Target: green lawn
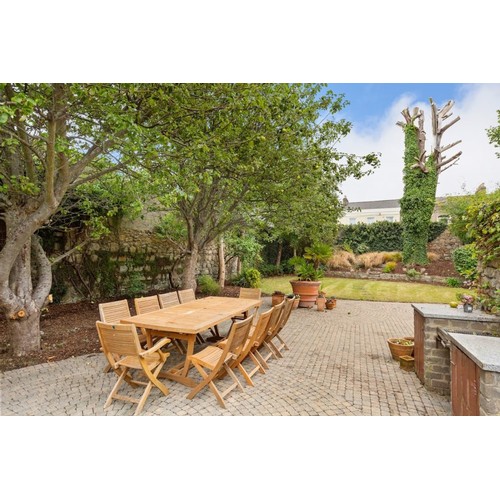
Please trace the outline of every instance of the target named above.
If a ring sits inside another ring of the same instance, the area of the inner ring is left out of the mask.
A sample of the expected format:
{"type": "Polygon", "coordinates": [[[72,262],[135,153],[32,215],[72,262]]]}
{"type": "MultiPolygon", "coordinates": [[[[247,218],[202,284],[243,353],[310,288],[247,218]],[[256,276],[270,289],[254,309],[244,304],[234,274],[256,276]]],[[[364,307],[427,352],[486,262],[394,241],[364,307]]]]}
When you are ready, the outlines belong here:
{"type": "MultiPolygon", "coordinates": [[[[471,293],[465,289],[409,282],[381,281],[358,279],[336,278],[323,278],[321,281],[327,296],[333,295],[340,299],[365,300],[373,301],[394,302],[437,303],[448,303],[456,300],[456,293],[471,293]]],[[[279,276],[281,277],[263,278],[262,283],[262,292],[271,295],[276,289],[285,293],[292,293],[290,281],[294,276],[279,276]]]]}

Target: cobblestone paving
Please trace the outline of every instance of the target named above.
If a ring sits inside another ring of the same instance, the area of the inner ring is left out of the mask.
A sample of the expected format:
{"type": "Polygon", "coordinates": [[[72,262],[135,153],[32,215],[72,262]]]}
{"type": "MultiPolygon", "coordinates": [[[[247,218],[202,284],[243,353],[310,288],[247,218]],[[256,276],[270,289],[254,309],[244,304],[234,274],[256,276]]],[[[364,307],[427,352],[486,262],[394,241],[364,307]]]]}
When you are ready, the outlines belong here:
{"type": "MultiPolygon", "coordinates": [[[[186,400],[188,388],[175,382],[165,381],[171,392],[166,398],[154,387],[141,415],[184,416],[188,415],[233,416],[258,416],[411,415],[450,415],[450,406],[448,398],[431,393],[422,386],[414,373],[401,370],[398,363],[392,360],[386,341],[389,337],[413,335],[413,311],[410,304],[351,301],[338,300],[336,309],[322,313],[301,308],[293,311],[283,335],[290,348],[281,360],[270,359],[270,369],[265,375],[257,374],[253,377],[255,388],[246,387],[244,392],[234,390],[226,399],[226,409],[221,409],[209,389],[201,391],[193,400],[186,400]]],[[[33,366],[0,374],[1,399],[0,415],[103,415],[132,415],[136,408],[129,403],[116,401],[104,411],[103,405],[116,379],[115,373],[104,374],[105,361],[102,354],[93,354],[49,364],[33,366]]],[[[175,364],[181,358],[173,352],[166,366],[175,364]]],[[[217,383],[221,389],[232,381],[227,377],[217,383]]],[[[270,308],[270,299],[266,298],[262,310],[270,308]]]]}

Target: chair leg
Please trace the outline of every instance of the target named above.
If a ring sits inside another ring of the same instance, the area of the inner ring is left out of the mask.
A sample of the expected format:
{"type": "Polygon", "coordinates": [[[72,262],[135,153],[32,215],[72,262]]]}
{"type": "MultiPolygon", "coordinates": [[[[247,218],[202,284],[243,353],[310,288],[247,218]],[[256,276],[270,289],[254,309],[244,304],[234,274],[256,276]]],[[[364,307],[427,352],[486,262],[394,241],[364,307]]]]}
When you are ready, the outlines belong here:
{"type": "Polygon", "coordinates": [[[195,395],[199,393],[204,387],[208,386],[211,391],[215,396],[218,401],[220,406],[225,409],[226,407],[222,396],[213,382],[213,379],[215,375],[213,372],[209,375],[203,368],[195,362],[192,363],[201,375],[203,379],[198,385],[194,387],[190,393],[185,397],[188,399],[193,399],[195,395]]]}
{"type": "Polygon", "coordinates": [[[276,338],[281,342],[280,346],[277,347],[278,351],[285,350],[289,350],[289,348],[283,339],[277,333],[276,338]]]}
{"type": "Polygon", "coordinates": [[[253,353],[257,359],[258,363],[260,364],[264,371],[263,373],[265,373],[265,371],[269,369],[269,366],[267,362],[259,351],[260,350],[255,349],[255,351],[253,351],[253,353]]]}
{"type": "Polygon", "coordinates": [[[237,367],[245,380],[245,381],[249,386],[254,387],[254,384],[249,375],[240,362],[237,367]]]}
{"type": "Polygon", "coordinates": [[[227,363],[224,363],[224,366],[227,372],[233,380],[235,382],[222,394],[226,396],[230,392],[236,387],[237,387],[243,392],[244,392],[244,388],[241,384],[231,368],[227,363]]]}
{"type": "Polygon", "coordinates": [[[123,381],[128,374],[129,369],[125,368],[120,375],[112,390],[107,399],[104,405],[104,408],[106,408],[110,405],[123,381]]]}

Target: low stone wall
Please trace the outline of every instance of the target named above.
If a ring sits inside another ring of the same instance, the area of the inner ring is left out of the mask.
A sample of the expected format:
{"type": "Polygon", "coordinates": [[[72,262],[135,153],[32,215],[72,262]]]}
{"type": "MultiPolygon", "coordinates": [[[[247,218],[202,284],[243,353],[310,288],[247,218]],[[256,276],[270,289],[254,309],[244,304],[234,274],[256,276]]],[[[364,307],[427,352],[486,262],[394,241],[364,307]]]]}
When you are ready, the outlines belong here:
{"type": "MultiPolygon", "coordinates": [[[[124,296],[136,296],[153,291],[166,290],[180,286],[180,278],[183,269],[176,250],[152,231],[144,229],[138,230],[129,227],[118,230],[108,236],[84,246],[81,252],[75,253],[54,267],[53,295],[56,301],[66,303],[79,301],[83,299],[94,299],[124,296]]],[[[197,268],[197,274],[208,274],[217,279],[219,269],[217,245],[212,245],[200,255],[197,268]]],[[[62,235],[53,243],[52,250],[53,254],[59,254],[79,244],[75,237],[62,235]]],[[[225,270],[228,277],[235,273],[234,263],[225,270]]]]}
{"type": "Polygon", "coordinates": [[[329,271],[324,275],[331,277],[337,277],[357,279],[385,280],[390,281],[396,281],[415,282],[444,284],[446,282],[446,278],[438,276],[421,275],[417,278],[409,278],[408,276],[400,274],[385,273],[378,271],[372,271],[374,270],[366,272],[356,271],[329,271]]]}

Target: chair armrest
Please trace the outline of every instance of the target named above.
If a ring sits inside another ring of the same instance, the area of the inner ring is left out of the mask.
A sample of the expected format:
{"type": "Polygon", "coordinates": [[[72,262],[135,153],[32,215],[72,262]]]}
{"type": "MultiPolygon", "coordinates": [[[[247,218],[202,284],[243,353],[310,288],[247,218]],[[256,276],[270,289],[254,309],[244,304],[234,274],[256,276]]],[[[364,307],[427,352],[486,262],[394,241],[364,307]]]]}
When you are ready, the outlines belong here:
{"type": "Polygon", "coordinates": [[[149,349],[140,353],[140,356],[143,357],[147,355],[155,352],[165,345],[171,342],[172,341],[168,338],[163,338],[154,345],[149,349]]]}

